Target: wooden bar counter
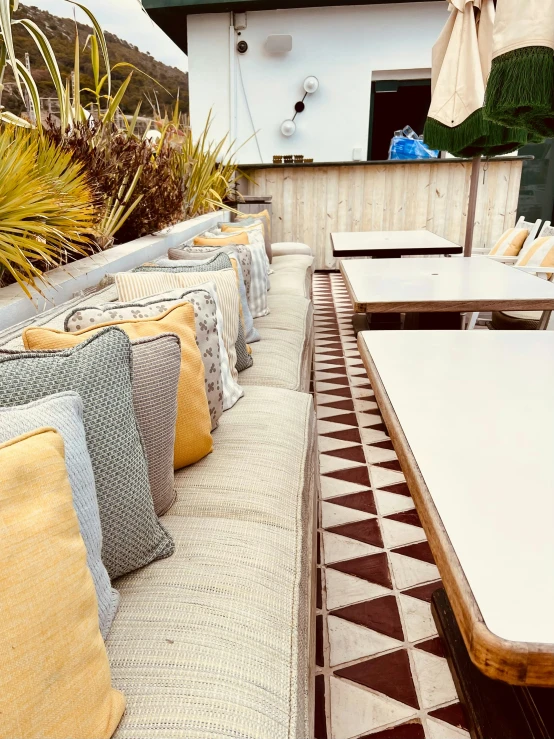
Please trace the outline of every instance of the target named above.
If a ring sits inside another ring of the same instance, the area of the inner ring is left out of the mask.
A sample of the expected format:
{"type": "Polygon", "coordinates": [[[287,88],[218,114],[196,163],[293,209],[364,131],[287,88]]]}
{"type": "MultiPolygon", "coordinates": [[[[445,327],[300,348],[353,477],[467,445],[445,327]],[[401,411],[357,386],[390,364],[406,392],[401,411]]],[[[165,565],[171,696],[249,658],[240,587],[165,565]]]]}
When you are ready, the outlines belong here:
{"type": "MultiPolygon", "coordinates": [[[[338,162],[277,165],[269,164],[243,164],[239,166],[254,180],[241,179],[241,191],[246,195],[271,195],[273,208],[272,223],[272,242],[296,241],[308,244],[315,251],[315,269],[336,269],[330,237],[331,232],[387,231],[425,229],[461,245],[465,234],[471,167],[471,160],[455,159],[438,160],[338,162]]],[[[523,159],[529,157],[501,157],[481,163],[473,248],[492,246],[504,231],[515,224],[523,159]]]]}

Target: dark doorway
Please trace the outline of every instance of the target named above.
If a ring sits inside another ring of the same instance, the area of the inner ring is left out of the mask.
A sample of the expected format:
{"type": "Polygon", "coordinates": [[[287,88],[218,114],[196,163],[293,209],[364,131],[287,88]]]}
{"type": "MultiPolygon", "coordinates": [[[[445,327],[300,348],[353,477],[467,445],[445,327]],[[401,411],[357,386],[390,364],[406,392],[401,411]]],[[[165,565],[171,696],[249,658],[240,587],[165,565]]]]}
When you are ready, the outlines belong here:
{"type": "Polygon", "coordinates": [[[395,130],[402,129],[407,125],[411,126],[418,135],[423,133],[424,126],[431,100],[431,83],[429,79],[420,79],[416,80],[400,80],[378,81],[372,83],[368,156],[368,160],[387,160],[391,139],[395,130]]]}

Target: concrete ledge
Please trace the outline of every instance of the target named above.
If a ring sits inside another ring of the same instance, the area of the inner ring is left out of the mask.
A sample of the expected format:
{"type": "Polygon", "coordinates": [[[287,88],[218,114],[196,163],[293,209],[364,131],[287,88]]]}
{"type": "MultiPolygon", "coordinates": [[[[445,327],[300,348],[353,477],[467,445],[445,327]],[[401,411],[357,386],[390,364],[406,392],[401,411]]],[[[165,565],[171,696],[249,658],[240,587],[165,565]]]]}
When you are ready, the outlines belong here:
{"type": "Polygon", "coordinates": [[[76,261],[48,272],[49,285],[42,285],[43,296],[32,289],[33,299],[29,299],[16,283],[0,289],[0,331],[41,313],[70,299],[80,292],[97,285],[107,273],[121,272],[130,270],[145,262],[161,256],[170,248],[175,247],[198,234],[215,226],[219,222],[229,220],[229,211],[217,211],[190,220],[181,222],[155,235],[146,236],[76,261]]]}

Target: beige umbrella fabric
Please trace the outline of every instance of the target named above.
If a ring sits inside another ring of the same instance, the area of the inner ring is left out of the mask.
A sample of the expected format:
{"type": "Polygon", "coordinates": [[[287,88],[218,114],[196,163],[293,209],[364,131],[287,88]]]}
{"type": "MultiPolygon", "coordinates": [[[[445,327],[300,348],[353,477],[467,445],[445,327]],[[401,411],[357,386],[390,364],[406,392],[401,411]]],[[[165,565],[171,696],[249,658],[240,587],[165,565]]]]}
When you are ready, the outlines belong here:
{"type": "Polygon", "coordinates": [[[450,16],[432,51],[432,99],[425,128],[424,139],[431,148],[445,150],[460,156],[492,155],[512,151],[528,140],[525,131],[513,131],[484,120],[483,115],[486,82],[491,66],[495,12],[493,0],[450,0],[449,4],[450,16]]]}
{"type": "Polygon", "coordinates": [[[507,126],[524,127],[540,138],[554,135],[554,0],[498,0],[493,36],[492,67],[487,87],[485,116],[489,119],[507,126]]]}

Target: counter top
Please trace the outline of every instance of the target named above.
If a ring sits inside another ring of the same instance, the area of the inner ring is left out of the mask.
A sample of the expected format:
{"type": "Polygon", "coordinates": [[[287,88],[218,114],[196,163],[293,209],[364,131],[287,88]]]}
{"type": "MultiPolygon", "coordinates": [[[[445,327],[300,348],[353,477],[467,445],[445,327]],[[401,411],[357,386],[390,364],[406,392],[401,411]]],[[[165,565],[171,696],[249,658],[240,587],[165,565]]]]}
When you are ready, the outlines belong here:
{"type": "MultiPolygon", "coordinates": [[[[273,162],[261,163],[253,163],[239,164],[239,168],[243,170],[262,169],[270,169],[324,167],[364,166],[383,165],[390,166],[412,164],[427,164],[440,165],[467,162],[472,162],[471,158],[449,158],[447,159],[394,160],[348,161],[323,162],[274,164],[273,162]]],[[[489,159],[483,158],[483,162],[489,163],[493,162],[502,161],[532,160],[535,157],[528,155],[523,156],[510,156],[496,157],[489,159]]]]}

